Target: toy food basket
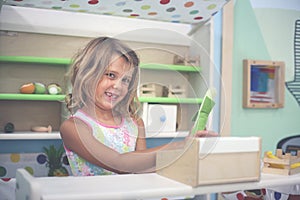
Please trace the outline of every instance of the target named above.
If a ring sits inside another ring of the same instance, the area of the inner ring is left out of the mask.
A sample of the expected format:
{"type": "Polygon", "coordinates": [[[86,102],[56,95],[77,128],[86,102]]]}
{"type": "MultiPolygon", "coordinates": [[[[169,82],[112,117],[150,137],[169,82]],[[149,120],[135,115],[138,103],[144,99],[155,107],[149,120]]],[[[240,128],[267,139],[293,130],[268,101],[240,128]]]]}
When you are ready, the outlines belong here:
{"type": "Polygon", "coordinates": [[[296,155],[292,155],[291,153],[287,153],[283,154],[282,149],[277,149],[275,155],[273,155],[271,151],[268,151],[264,153],[264,160],[263,158],[264,165],[262,171],[262,172],[267,173],[285,175],[292,175],[298,173],[300,173],[300,150],[298,150],[296,155]]]}

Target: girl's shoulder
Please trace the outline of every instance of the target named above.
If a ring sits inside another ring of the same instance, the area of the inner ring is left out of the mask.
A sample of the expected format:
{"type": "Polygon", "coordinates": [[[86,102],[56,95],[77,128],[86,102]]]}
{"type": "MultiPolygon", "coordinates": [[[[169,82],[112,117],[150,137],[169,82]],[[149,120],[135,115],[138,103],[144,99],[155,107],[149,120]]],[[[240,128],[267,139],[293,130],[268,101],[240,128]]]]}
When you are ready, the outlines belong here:
{"type": "Polygon", "coordinates": [[[60,132],[62,133],[71,131],[80,127],[87,127],[86,123],[82,120],[79,118],[72,116],[67,119],[63,121],[60,127],[60,132]]]}

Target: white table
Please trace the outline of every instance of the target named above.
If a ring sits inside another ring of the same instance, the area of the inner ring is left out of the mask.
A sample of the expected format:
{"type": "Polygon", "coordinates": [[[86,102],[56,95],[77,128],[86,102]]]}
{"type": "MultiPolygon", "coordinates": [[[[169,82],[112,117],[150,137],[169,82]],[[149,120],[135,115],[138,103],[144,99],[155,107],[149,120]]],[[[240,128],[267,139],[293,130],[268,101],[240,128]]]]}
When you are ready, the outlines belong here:
{"type": "Polygon", "coordinates": [[[40,177],[36,178],[31,176],[25,169],[18,169],[16,176],[17,187],[16,185],[16,194],[17,200],[29,199],[32,200],[71,200],[83,200],[103,199],[107,200],[112,199],[149,199],[167,197],[189,196],[193,195],[223,192],[241,190],[245,190],[263,188],[275,188],[285,186],[300,185],[300,175],[284,176],[278,175],[262,174],[260,182],[249,182],[200,186],[195,188],[172,180],[153,173],[147,174],[136,174],[122,175],[104,176],[82,177],[40,177]]]}

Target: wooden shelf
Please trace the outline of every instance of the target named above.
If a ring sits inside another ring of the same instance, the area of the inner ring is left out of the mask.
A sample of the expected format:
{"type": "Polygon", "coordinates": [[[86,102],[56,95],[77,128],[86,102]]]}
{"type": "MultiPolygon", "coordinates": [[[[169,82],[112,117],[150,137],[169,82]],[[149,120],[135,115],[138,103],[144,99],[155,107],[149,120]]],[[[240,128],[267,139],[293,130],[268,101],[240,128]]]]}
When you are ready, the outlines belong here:
{"type": "MultiPolygon", "coordinates": [[[[50,58],[42,57],[22,56],[0,56],[0,62],[5,62],[30,63],[51,64],[64,65],[68,65],[71,63],[71,59],[63,58],[50,58]]],[[[186,66],[180,65],[164,64],[150,63],[144,64],[146,63],[141,63],[140,65],[141,69],[145,69],[164,70],[176,71],[193,72],[200,72],[201,68],[197,66],[186,66]]]]}
{"type": "MultiPolygon", "coordinates": [[[[5,66],[14,63],[22,66],[22,64],[38,64],[34,67],[41,67],[41,71],[44,66],[50,67],[49,66],[53,65],[56,67],[67,67],[71,64],[72,60],[67,58],[53,58],[25,56],[0,56],[0,61],[1,65],[5,66]]],[[[16,101],[15,103],[22,106],[22,101],[27,101],[30,103],[37,104],[35,103],[44,104],[43,100],[44,101],[53,101],[64,102],[65,96],[64,94],[59,95],[39,94],[22,94],[15,92],[15,93],[8,91],[5,93],[0,93],[0,101],[4,102],[7,101],[16,101]],[[31,101],[38,101],[36,102],[30,102],[31,101]],[[20,101],[21,103],[17,102],[20,101]]],[[[15,133],[0,133],[0,140],[42,140],[61,139],[59,132],[49,133],[37,133],[29,131],[20,131],[15,133]]],[[[201,71],[201,67],[195,66],[173,65],[174,64],[141,63],[139,67],[147,73],[149,72],[147,70],[157,71],[157,73],[161,73],[160,71],[172,71],[188,73],[197,73],[201,71]]],[[[149,103],[172,104],[202,104],[202,98],[180,98],[158,97],[139,97],[140,103],[149,103]]],[[[160,133],[154,136],[150,136],[147,138],[162,138],[185,137],[188,133],[188,131],[176,131],[172,132],[168,132],[160,133]]]]}
{"type": "MultiPolygon", "coordinates": [[[[60,133],[59,132],[45,133],[39,133],[28,131],[12,133],[0,133],[0,140],[46,140],[57,139],[61,139],[60,133]]],[[[178,132],[162,132],[152,136],[148,136],[145,138],[164,138],[185,137],[188,135],[188,131],[180,131],[178,132]]]]}
{"type": "MultiPolygon", "coordinates": [[[[64,101],[65,95],[58,95],[38,94],[17,94],[4,93],[0,94],[0,100],[30,100],[49,101],[64,101]]],[[[139,97],[140,102],[157,103],[167,103],[174,104],[178,103],[191,104],[201,104],[202,100],[201,98],[178,98],[158,97],[139,97]]]]}
{"type": "Polygon", "coordinates": [[[39,133],[27,131],[28,132],[24,131],[25,132],[7,133],[0,133],[0,140],[42,140],[57,139],[61,139],[59,132],[45,133],[39,133]]]}
{"type": "Polygon", "coordinates": [[[180,138],[188,136],[189,132],[190,131],[177,131],[175,132],[161,132],[156,134],[150,133],[146,133],[146,138],[173,138],[180,138]]]}
{"type": "Polygon", "coordinates": [[[202,100],[201,98],[178,98],[160,97],[139,97],[139,101],[141,102],[156,103],[168,103],[175,104],[179,103],[190,104],[201,104],[202,100]]]}

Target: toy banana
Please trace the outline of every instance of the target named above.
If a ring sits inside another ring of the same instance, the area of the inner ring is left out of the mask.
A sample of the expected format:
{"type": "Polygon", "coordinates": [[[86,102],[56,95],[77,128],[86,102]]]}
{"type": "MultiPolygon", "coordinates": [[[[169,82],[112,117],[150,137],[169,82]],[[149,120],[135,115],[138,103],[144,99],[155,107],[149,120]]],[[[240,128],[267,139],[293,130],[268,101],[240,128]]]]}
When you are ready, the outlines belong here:
{"type": "MultiPolygon", "coordinates": [[[[279,159],[277,156],[273,155],[271,151],[267,151],[269,152],[266,152],[267,157],[273,159],[279,159]]],[[[270,162],[270,166],[276,168],[284,169],[284,165],[280,164],[271,164],[270,162]]],[[[291,169],[294,169],[300,167],[300,162],[296,162],[298,163],[295,163],[291,165],[291,169]]]]}
{"type": "Polygon", "coordinates": [[[294,169],[300,167],[300,162],[296,162],[298,163],[295,163],[291,165],[291,169],[294,169]]]}
{"type": "MultiPolygon", "coordinates": [[[[267,151],[266,154],[268,158],[275,159],[279,159],[277,156],[273,155],[274,154],[270,151],[267,151]]],[[[280,164],[271,164],[270,162],[270,166],[276,168],[284,169],[284,165],[280,164]]]]}
{"type": "Polygon", "coordinates": [[[274,155],[273,154],[271,151],[267,151],[266,154],[268,158],[276,159],[280,159],[276,156],[274,155]]]}

